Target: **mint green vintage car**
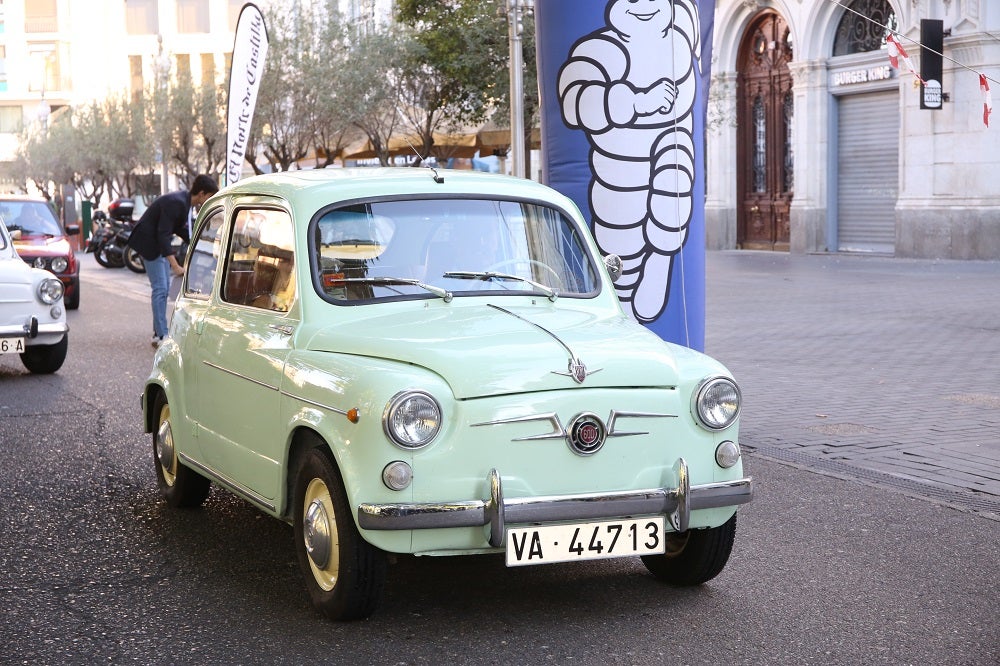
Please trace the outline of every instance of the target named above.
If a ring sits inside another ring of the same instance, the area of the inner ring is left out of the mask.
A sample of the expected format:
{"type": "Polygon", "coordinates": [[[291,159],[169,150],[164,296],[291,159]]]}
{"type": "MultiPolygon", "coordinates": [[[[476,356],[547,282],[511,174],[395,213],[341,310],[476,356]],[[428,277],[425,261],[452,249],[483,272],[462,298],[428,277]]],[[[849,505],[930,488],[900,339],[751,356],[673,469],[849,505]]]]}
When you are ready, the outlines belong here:
{"type": "Polygon", "coordinates": [[[735,535],[736,506],[751,500],[752,480],[744,477],[738,440],[739,389],[724,366],[699,352],[664,342],[622,313],[612,283],[621,261],[601,257],[578,209],[569,199],[535,182],[481,173],[410,168],[300,171],[249,178],[221,191],[200,210],[167,339],[159,348],[142,397],[146,429],[152,436],[157,478],[169,506],[200,506],[212,482],[291,525],[307,589],[315,606],[332,619],[356,619],[372,614],[381,599],[389,553],[427,555],[505,553],[507,566],[639,556],[653,576],[674,585],[697,585],[717,576],[729,559],[735,535]]]}

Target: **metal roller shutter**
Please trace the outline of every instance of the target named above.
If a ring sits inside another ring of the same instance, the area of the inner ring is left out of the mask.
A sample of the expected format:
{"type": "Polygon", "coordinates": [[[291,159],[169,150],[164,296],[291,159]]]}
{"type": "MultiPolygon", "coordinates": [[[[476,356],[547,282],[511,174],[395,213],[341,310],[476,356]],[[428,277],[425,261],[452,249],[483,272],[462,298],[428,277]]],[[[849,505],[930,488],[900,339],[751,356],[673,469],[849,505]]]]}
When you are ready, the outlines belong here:
{"type": "Polygon", "coordinates": [[[899,170],[899,103],[898,92],[894,90],[851,95],[839,98],[838,141],[838,251],[893,253],[895,244],[895,207],[898,196],[899,170]]]}

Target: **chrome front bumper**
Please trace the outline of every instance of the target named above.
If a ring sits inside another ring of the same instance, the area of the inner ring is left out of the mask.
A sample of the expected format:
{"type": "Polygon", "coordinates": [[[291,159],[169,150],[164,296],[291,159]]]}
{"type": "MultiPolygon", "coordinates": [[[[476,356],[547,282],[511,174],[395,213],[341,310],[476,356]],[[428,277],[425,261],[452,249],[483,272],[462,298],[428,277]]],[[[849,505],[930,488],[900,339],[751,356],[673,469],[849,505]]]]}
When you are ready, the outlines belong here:
{"type": "Polygon", "coordinates": [[[401,530],[490,526],[489,545],[499,547],[503,544],[506,523],[521,524],[608,519],[644,515],[665,515],[674,529],[680,532],[687,531],[691,510],[733,506],[748,503],[752,498],[752,478],[690,486],[686,462],[681,457],[673,467],[680,482],[675,489],[660,488],[617,492],[517,498],[504,498],[500,476],[496,469],[490,470],[489,481],[491,490],[489,499],[443,503],[425,503],[361,504],[358,508],[359,527],[370,530],[401,530]]]}
{"type": "Polygon", "coordinates": [[[39,335],[66,333],[69,329],[68,325],[64,322],[45,323],[43,324],[39,323],[36,317],[32,316],[23,324],[0,325],[0,337],[25,337],[29,339],[33,339],[39,335]]]}

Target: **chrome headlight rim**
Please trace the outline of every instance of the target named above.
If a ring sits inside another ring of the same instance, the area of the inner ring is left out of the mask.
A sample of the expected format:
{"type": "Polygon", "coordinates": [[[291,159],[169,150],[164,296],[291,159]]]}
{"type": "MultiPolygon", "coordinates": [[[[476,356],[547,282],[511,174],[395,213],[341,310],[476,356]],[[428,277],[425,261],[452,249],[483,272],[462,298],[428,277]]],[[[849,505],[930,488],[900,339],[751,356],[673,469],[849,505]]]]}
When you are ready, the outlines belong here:
{"type": "Polygon", "coordinates": [[[384,433],[394,445],[404,450],[410,451],[425,447],[434,441],[441,429],[442,423],[442,411],[439,403],[431,394],[420,390],[403,390],[392,396],[385,409],[382,420],[384,433]],[[406,423],[400,423],[400,419],[406,416],[400,411],[412,401],[423,402],[425,407],[432,410],[434,423],[422,437],[407,436],[404,430],[400,430],[400,426],[406,427],[406,423]]]}
{"type": "Polygon", "coordinates": [[[693,394],[692,411],[700,426],[712,432],[719,432],[732,426],[738,420],[742,407],[742,397],[739,387],[733,379],[725,376],[714,376],[703,379],[693,394]],[[718,390],[730,390],[734,391],[735,408],[720,418],[712,414],[719,405],[718,396],[718,390]]]}
{"type": "Polygon", "coordinates": [[[52,305],[59,301],[64,296],[64,287],[61,281],[55,278],[45,278],[39,282],[36,292],[39,301],[47,305],[52,305]]]}
{"type": "Polygon", "coordinates": [[[49,264],[51,272],[60,273],[65,272],[69,266],[69,260],[65,257],[59,256],[51,259],[49,264]]]}

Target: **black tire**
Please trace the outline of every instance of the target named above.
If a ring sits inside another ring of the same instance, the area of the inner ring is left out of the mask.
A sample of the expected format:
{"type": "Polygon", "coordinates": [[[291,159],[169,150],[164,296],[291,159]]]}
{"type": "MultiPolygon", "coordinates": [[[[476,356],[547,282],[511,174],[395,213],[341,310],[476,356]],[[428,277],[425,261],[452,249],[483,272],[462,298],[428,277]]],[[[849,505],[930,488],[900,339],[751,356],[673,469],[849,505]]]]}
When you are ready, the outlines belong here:
{"type": "Polygon", "coordinates": [[[158,484],[169,506],[177,508],[200,506],[207,497],[210,489],[209,480],[179,462],[173,437],[170,408],[165,396],[160,394],[155,402],[154,411],[156,418],[156,426],[152,435],[154,460],[158,484]]]}
{"type": "Polygon", "coordinates": [[[734,542],[736,529],[736,514],[732,518],[720,527],[708,529],[693,529],[681,534],[668,532],[666,551],[663,555],[642,556],[641,560],[648,570],[658,579],[666,583],[677,586],[693,586],[702,584],[717,576],[725,567],[730,556],[734,542]]]}
{"type": "Polygon", "coordinates": [[[21,361],[32,374],[50,374],[59,371],[65,360],[68,348],[68,334],[65,334],[60,342],[52,345],[40,345],[26,347],[25,351],[20,354],[21,361]]]}
{"type": "Polygon", "coordinates": [[[146,271],[143,260],[139,253],[131,247],[126,247],[124,253],[125,266],[133,272],[142,274],[146,273],[146,271]]]}
{"type": "Polygon", "coordinates": [[[74,285],[72,296],[64,298],[64,304],[67,310],[78,310],[80,303],[80,285],[78,281],[74,285]]]}
{"type": "Polygon", "coordinates": [[[106,268],[119,268],[125,264],[120,258],[109,256],[108,251],[108,244],[104,241],[99,242],[94,251],[94,257],[98,264],[106,268]]]}
{"type": "Polygon", "coordinates": [[[332,620],[358,620],[369,616],[380,606],[388,562],[385,553],[363,540],[356,527],[340,474],[323,447],[309,449],[303,456],[296,475],[293,494],[294,510],[294,537],[300,567],[313,605],[332,620]],[[306,526],[307,516],[311,526],[306,526]]]}

